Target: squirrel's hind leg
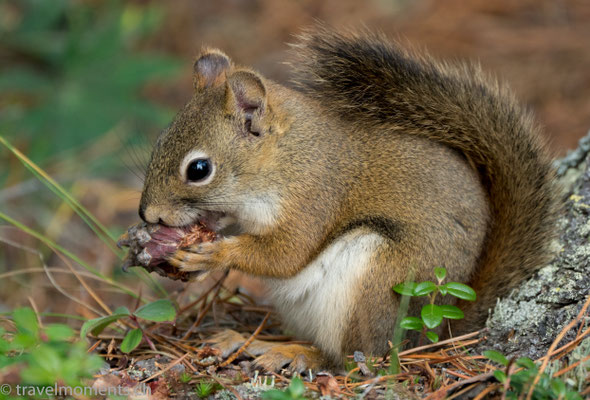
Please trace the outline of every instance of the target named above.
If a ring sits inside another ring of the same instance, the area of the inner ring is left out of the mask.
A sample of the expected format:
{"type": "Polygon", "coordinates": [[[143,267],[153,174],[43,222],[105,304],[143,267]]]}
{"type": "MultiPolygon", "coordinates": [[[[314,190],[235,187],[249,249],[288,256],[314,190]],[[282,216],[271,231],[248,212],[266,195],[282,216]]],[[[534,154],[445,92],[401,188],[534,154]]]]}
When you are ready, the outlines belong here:
{"type": "MultiPolygon", "coordinates": [[[[228,357],[242,347],[247,340],[242,334],[230,329],[227,329],[214,335],[205,342],[210,344],[215,348],[221,351],[222,358],[226,358],[228,357]]],[[[273,343],[259,340],[255,340],[250,343],[246,349],[246,352],[254,356],[261,355],[271,347],[273,343]]]]}
{"type": "Polygon", "coordinates": [[[315,346],[299,344],[272,344],[272,346],[263,354],[256,358],[254,362],[255,366],[263,368],[264,370],[277,372],[286,366],[292,372],[303,373],[308,370],[317,371],[326,366],[325,360],[320,351],[315,346]]]}
{"type": "MultiPolygon", "coordinates": [[[[293,372],[303,373],[309,369],[314,370],[318,370],[324,366],[324,360],[318,349],[310,345],[277,343],[259,340],[255,340],[250,343],[246,349],[247,353],[253,356],[259,356],[254,360],[254,365],[268,371],[277,372],[286,367],[293,372]]],[[[207,341],[221,351],[221,357],[226,358],[242,347],[247,340],[243,335],[235,331],[228,329],[215,335],[207,341]]]]}

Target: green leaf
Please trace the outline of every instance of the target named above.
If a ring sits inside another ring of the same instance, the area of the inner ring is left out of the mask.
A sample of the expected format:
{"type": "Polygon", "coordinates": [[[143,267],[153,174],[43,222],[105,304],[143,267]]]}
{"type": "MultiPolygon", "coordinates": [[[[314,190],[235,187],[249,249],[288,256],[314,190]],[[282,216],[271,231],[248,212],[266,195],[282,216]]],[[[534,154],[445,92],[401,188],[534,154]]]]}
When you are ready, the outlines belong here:
{"type": "Polygon", "coordinates": [[[141,329],[137,328],[129,331],[123,340],[120,347],[121,351],[125,353],[128,353],[135,349],[140,343],[142,339],[142,333],[141,329]]]}
{"type": "Polygon", "coordinates": [[[0,88],[3,92],[18,91],[24,93],[37,94],[45,88],[51,83],[49,79],[42,75],[25,66],[21,66],[20,68],[15,68],[6,70],[5,69],[0,77],[0,88]]]}
{"type": "Polygon", "coordinates": [[[422,320],[428,329],[432,329],[440,325],[443,319],[442,309],[438,306],[433,304],[429,304],[422,307],[421,314],[422,320]]]}
{"type": "Polygon", "coordinates": [[[448,291],[446,285],[442,285],[438,286],[438,289],[440,293],[444,296],[447,295],[448,291]]]}
{"type": "Polygon", "coordinates": [[[564,397],[567,392],[567,389],[565,384],[562,380],[558,378],[555,378],[551,380],[551,387],[555,394],[559,397],[564,397]]]}
{"type": "Polygon", "coordinates": [[[276,389],[272,390],[269,390],[262,393],[262,399],[265,400],[292,400],[291,396],[287,393],[283,391],[276,389]]]}
{"type": "Polygon", "coordinates": [[[276,390],[271,390],[267,391],[262,394],[262,398],[266,400],[291,400],[295,399],[299,400],[303,400],[306,398],[303,395],[305,391],[305,387],[302,380],[298,377],[294,377],[286,391],[276,390]]]}
{"type": "Polygon", "coordinates": [[[37,336],[39,328],[37,317],[35,313],[32,309],[28,307],[18,308],[13,311],[13,319],[15,323],[17,328],[20,332],[29,333],[37,336]]]}
{"type": "Polygon", "coordinates": [[[495,370],[493,374],[496,379],[501,383],[507,382],[506,381],[507,378],[506,375],[503,371],[499,370],[495,370]]]}
{"type": "Polygon", "coordinates": [[[176,311],[171,301],[166,299],[161,299],[145,305],[136,310],[133,314],[137,317],[147,320],[156,322],[171,321],[175,319],[176,315],[176,311]]]}
{"type": "Polygon", "coordinates": [[[113,313],[113,315],[116,314],[118,314],[130,316],[131,314],[127,307],[122,306],[117,308],[116,308],[113,313]]]}
{"type": "Polygon", "coordinates": [[[99,370],[104,365],[104,361],[96,354],[87,353],[87,347],[85,343],[80,341],[70,346],[67,350],[67,354],[66,359],[62,360],[62,363],[60,367],[60,374],[64,381],[68,385],[72,385],[81,377],[85,377],[89,378],[99,370]]]}
{"type": "Polygon", "coordinates": [[[581,395],[577,392],[573,391],[568,391],[565,396],[565,400],[582,400],[582,399],[581,395]]]}
{"type": "Polygon", "coordinates": [[[404,296],[413,296],[414,289],[418,285],[414,282],[404,282],[393,287],[393,290],[398,293],[404,296]]]}
{"type": "Polygon", "coordinates": [[[534,379],[537,374],[537,371],[533,370],[525,369],[523,369],[511,375],[511,382],[513,382],[516,384],[520,384],[524,385],[528,383],[533,379],[534,379]]]}
{"type": "Polygon", "coordinates": [[[44,344],[38,348],[31,352],[32,362],[29,364],[37,366],[41,368],[49,374],[55,374],[59,373],[61,362],[61,358],[58,350],[51,345],[44,344]]]}
{"type": "Polygon", "coordinates": [[[122,312],[120,313],[116,313],[111,315],[90,320],[86,321],[82,326],[80,332],[80,337],[84,339],[90,331],[94,335],[100,334],[107,326],[121,318],[128,317],[130,314],[122,312]]]}
{"type": "Polygon", "coordinates": [[[38,337],[34,336],[29,333],[17,333],[14,337],[10,344],[10,348],[19,352],[25,349],[29,349],[34,347],[38,345],[39,343],[38,337]]]}
{"type": "Polygon", "coordinates": [[[439,337],[435,332],[431,331],[427,331],[426,334],[427,338],[433,343],[437,343],[439,341],[439,337]]]}
{"type": "Polygon", "coordinates": [[[63,324],[53,324],[46,326],[45,331],[50,341],[66,341],[74,337],[74,332],[72,328],[67,325],[63,324]]]}
{"type": "Polygon", "coordinates": [[[483,352],[483,355],[492,361],[493,361],[506,367],[509,363],[508,359],[501,353],[497,351],[493,350],[488,350],[483,352]]]}
{"type": "Polygon", "coordinates": [[[447,272],[445,268],[439,267],[438,267],[434,269],[434,272],[436,277],[439,281],[439,282],[444,280],[446,276],[447,272]]]}
{"type": "Polygon", "coordinates": [[[305,387],[302,380],[300,378],[296,377],[297,378],[293,378],[289,386],[288,390],[290,393],[292,398],[297,399],[301,397],[304,393],[305,391],[305,387]]]}
{"type": "Polygon", "coordinates": [[[464,314],[458,307],[450,305],[441,305],[440,307],[442,311],[443,315],[444,318],[453,319],[460,319],[464,318],[464,314]]]}
{"type": "Polygon", "coordinates": [[[448,293],[463,300],[474,301],[476,300],[476,294],[474,290],[469,286],[462,283],[456,282],[450,282],[445,285],[448,291],[448,293]]]}
{"type": "MultiPolygon", "coordinates": [[[[5,355],[10,349],[10,342],[4,339],[3,329],[1,327],[0,329],[0,356],[5,355]]],[[[2,368],[0,365],[0,369],[2,368]]]]}
{"type": "Polygon", "coordinates": [[[400,325],[400,327],[407,330],[412,330],[421,331],[424,325],[424,324],[420,318],[414,317],[405,317],[401,320],[400,325]]]}
{"type": "Polygon", "coordinates": [[[537,366],[531,359],[526,357],[522,357],[517,360],[516,363],[519,366],[529,370],[533,370],[535,371],[537,370],[537,366]]]}
{"type": "Polygon", "coordinates": [[[25,368],[20,372],[20,377],[22,381],[28,384],[37,385],[51,385],[57,378],[53,372],[47,371],[39,365],[34,364],[35,362],[33,361],[25,368]]]}
{"type": "Polygon", "coordinates": [[[433,282],[429,281],[424,281],[426,282],[421,282],[417,284],[413,291],[413,295],[416,296],[425,296],[432,292],[436,290],[437,287],[433,282]]]}

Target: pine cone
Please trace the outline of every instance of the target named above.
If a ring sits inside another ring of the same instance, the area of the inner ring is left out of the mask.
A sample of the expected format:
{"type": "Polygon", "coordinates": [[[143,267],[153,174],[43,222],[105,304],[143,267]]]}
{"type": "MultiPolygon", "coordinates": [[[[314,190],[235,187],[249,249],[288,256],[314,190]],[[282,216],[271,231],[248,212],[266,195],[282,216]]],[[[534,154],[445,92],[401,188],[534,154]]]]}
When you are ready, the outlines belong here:
{"type": "Polygon", "coordinates": [[[216,233],[208,229],[201,223],[185,227],[168,227],[157,224],[150,224],[141,222],[128,228],[127,232],[120,237],[117,244],[120,248],[128,247],[129,251],[123,263],[123,270],[127,271],[130,266],[141,266],[150,272],[154,271],[163,276],[176,280],[189,281],[200,275],[203,271],[182,272],[168,263],[167,259],[178,249],[201,243],[214,241],[217,237],[216,233]]]}

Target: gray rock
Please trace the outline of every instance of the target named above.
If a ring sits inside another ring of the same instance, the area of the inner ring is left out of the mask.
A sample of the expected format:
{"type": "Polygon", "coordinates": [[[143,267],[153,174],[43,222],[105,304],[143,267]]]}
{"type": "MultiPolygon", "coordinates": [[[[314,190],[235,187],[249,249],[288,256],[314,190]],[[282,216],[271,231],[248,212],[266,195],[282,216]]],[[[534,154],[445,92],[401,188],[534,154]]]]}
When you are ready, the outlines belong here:
{"type": "MultiPolygon", "coordinates": [[[[564,191],[565,211],[556,228],[560,230],[560,237],[553,245],[556,251],[556,255],[552,262],[538,271],[532,278],[525,282],[507,297],[498,301],[487,322],[487,341],[481,345],[479,350],[495,349],[509,356],[524,356],[534,359],[544,356],[555,338],[565,325],[577,316],[590,291],[590,170],[589,165],[590,133],[581,139],[579,148],[555,163],[560,182],[564,191]]],[[[576,329],[572,329],[565,337],[560,345],[567,343],[575,337],[576,329]]]]}

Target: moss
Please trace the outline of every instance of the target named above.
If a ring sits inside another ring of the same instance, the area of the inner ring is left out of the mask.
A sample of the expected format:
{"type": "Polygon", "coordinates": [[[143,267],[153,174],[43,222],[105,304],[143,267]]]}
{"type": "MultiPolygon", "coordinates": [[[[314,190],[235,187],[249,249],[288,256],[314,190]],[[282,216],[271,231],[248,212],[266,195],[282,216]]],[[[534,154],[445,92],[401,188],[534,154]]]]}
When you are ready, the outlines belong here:
{"type": "MultiPolygon", "coordinates": [[[[251,382],[247,382],[233,387],[233,389],[237,391],[242,398],[247,399],[256,399],[261,398],[263,393],[272,389],[276,389],[275,385],[274,378],[270,379],[261,379],[256,375],[251,382]]],[[[235,394],[231,391],[225,389],[216,393],[213,398],[220,400],[235,400],[236,398],[235,394]]]]}
{"type": "MultiPolygon", "coordinates": [[[[571,365],[582,360],[590,354],[590,338],[586,338],[569,354],[565,360],[561,359],[550,362],[547,367],[546,372],[552,376],[559,371],[569,365],[571,365]]],[[[587,377],[590,376],[590,360],[587,360],[581,363],[576,367],[562,375],[558,376],[561,380],[573,389],[581,392],[585,387],[587,377]]]]}

